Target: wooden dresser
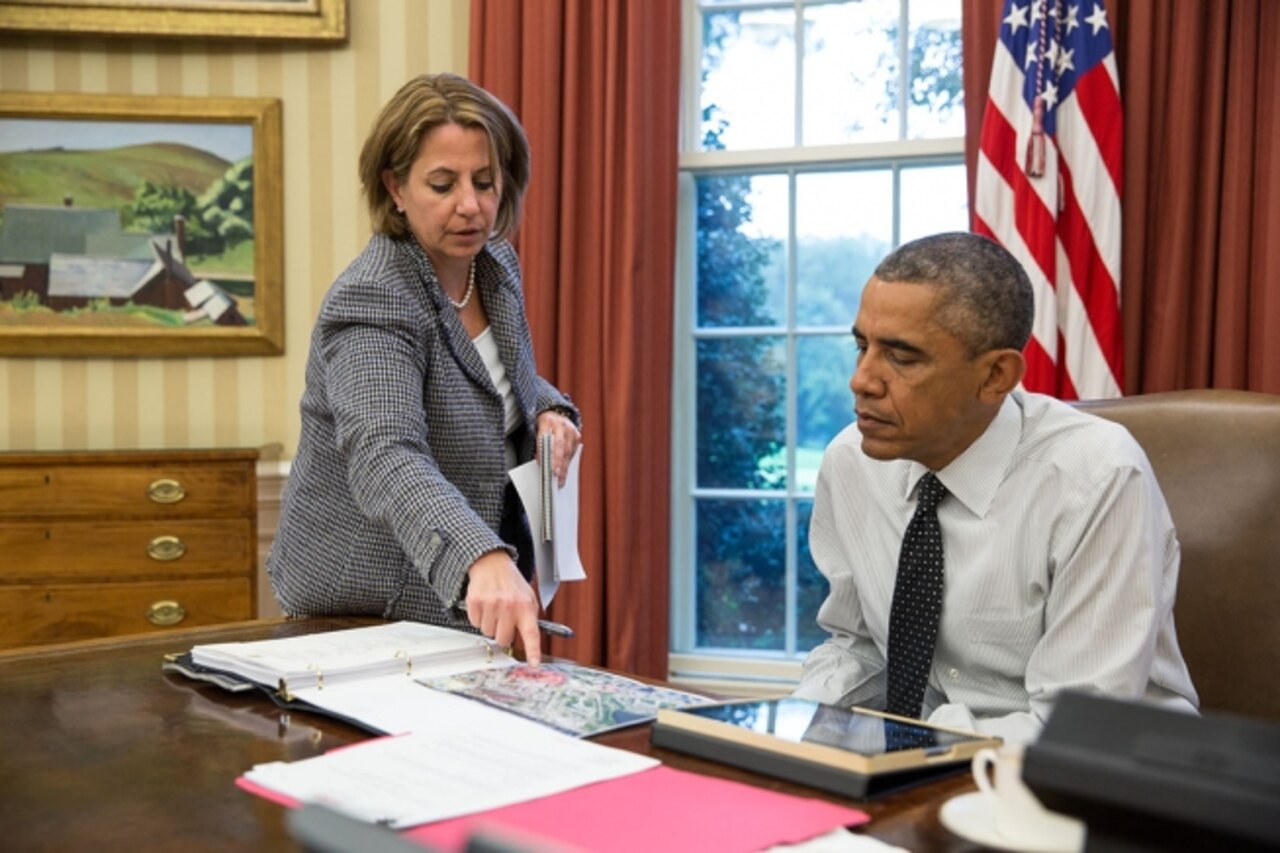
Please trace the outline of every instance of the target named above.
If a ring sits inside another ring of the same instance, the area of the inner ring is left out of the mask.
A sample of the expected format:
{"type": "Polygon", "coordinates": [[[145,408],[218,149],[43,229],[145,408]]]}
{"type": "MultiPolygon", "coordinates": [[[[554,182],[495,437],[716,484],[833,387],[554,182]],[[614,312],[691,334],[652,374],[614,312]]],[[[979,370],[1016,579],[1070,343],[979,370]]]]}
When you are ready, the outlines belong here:
{"type": "Polygon", "coordinates": [[[257,449],[0,453],[0,649],[249,619],[256,615],[257,512],[256,473],[257,449]]]}

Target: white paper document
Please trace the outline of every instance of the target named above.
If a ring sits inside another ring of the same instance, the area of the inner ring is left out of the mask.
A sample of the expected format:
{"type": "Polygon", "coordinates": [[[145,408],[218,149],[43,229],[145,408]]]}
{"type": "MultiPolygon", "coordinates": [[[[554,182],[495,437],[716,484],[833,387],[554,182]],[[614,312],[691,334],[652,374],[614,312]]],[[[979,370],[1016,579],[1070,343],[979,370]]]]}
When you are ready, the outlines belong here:
{"type": "Polygon", "coordinates": [[[419,727],[413,734],[373,740],[293,763],[275,762],[258,765],[246,774],[247,780],[301,802],[323,804],[357,818],[398,829],[518,803],[645,770],[660,764],[655,759],[561,734],[541,725],[458,697],[437,693],[415,684],[416,689],[435,695],[435,710],[429,725],[419,727]]]}
{"type": "MultiPolygon", "coordinates": [[[[458,714],[465,716],[468,706],[460,706],[449,697],[420,683],[417,678],[442,678],[462,674],[442,667],[422,667],[411,677],[396,675],[298,690],[292,696],[336,716],[357,722],[365,727],[387,734],[403,734],[435,726],[439,720],[458,714]]],[[[480,671],[517,666],[519,662],[510,656],[497,656],[480,671]]]]}
{"type": "Polygon", "coordinates": [[[584,580],[586,576],[578,551],[579,486],[579,465],[582,451],[579,446],[569,464],[565,485],[561,487],[536,459],[510,470],[509,475],[523,504],[531,526],[539,597],[544,608],[551,604],[560,582],[584,580]]]}

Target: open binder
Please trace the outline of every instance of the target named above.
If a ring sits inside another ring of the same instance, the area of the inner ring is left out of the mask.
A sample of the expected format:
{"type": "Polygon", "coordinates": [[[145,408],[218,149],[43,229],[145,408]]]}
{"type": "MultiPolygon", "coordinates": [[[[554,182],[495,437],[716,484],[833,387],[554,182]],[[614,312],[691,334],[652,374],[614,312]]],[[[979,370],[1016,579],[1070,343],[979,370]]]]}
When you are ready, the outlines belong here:
{"type": "Polygon", "coordinates": [[[489,641],[474,634],[413,622],[401,622],[273,640],[196,646],[189,653],[169,657],[162,669],[235,691],[260,690],[280,707],[318,712],[384,735],[414,731],[453,703],[478,703],[533,721],[578,738],[652,720],[660,709],[706,703],[705,697],[638,681],[568,661],[548,661],[538,668],[525,666],[489,641]]]}
{"type": "Polygon", "coordinates": [[[357,717],[345,715],[318,701],[326,687],[400,677],[407,680],[425,677],[439,677],[477,670],[515,666],[518,662],[485,638],[457,630],[413,622],[399,622],[324,633],[258,641],[200,645],[183,654],[168,657],[161,668],[235,692],[257,690],[284,708],[314,710],[337,717],[374,733],[390,733],[357,717]]]}
{"type": "Polygon", "coordinates": [[[234,675],[258,684],[275,688],[285,695],[304,689],[358,679],[400,674],[411,676],[427,667],[463,671],[493,664],[495,645],[481,637],[452,629],[412,622],[395,623],[273,640],[201,645],[191,649],[191,661],[200,667],[234,675]]]}

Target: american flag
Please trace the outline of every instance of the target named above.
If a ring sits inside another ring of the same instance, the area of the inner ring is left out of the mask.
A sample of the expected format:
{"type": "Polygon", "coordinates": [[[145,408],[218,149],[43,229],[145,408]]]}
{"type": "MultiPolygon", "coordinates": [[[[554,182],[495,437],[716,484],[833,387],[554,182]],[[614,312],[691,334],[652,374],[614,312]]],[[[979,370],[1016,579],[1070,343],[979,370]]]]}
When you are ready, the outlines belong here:
{"type": "Polygon", "coordinates": [[[980,138],[974,208],[974,230],[1000,242],[1020,260],[1035,286],[1036,314],[1032,338],[1025,351],[1028,368],[1024,383],[1026,388],[1070,400],[1121,396],[1123,388],[1123,348],[1120,312],[1121,212],[1119,192],[1122,185],[1123,122],[1116,63],[1105,10],[1100,0],[1006,0],[980,138]]]}

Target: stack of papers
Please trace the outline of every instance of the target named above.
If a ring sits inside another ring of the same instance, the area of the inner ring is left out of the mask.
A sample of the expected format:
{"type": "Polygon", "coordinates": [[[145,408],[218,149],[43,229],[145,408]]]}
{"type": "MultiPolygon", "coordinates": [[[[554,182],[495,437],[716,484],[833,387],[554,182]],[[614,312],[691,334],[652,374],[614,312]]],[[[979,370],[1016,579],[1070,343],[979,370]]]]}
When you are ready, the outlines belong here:
{"type": "Polygon", "coordinates": [[[298,802],[320,803],[366,821],[402,828],[522,802],[655,767],[656,759],[570,737],[539,724],[457,697],[436,693],[431,720],[412,734],[378,739],[292,763],[275,762],[256,766],[245,775],[244,780],[298,802]]]}
{"type": "Polygon", "coordinates": [[[582,580],[586,577],[577,546],[579,507],[579,465],[582,451],[579,446],[570,462],[565,484],[562,488],[555,481],[551,466],[552,448],[549,442],[544,442],[539,458],[512,469],[509,476],[523,504],[533,531],[533,544],[539,599],[544,608],[551,604],[561,582],[582,580]]]}
{"type": "Polygon", "coordinates": [[[361,743],[297,762],[269,762],[252,767],[237,784],[281,804],[319,803],[366,822],[430,833],[470,833],[473,820],[504,822],[517,830],[538,832],[551,814],[552,837],[560,842],[616,849],[701,850],[731,822],[744,850],[797,840],[867,819],[863,813],[816,800],[794,797],[660,767],[657,759],[583,740],[583,736],[651,719],[660,709],[703,704],[704,697],[643,683],[576,664],[557,662],[533,669],[499,653],[476,635],[415,623],[396,623],[285,639],[194,647],[189,675],[223,684],[251,684],[285,697],[288,705],[327,712],[389,736],[361,743]],[[713,822],[675,816],[681,807],[713,822]],[[621,833],[606,844],[600,840],[614,831],[621,833]]]}

